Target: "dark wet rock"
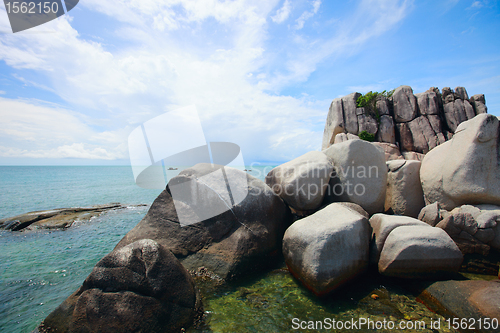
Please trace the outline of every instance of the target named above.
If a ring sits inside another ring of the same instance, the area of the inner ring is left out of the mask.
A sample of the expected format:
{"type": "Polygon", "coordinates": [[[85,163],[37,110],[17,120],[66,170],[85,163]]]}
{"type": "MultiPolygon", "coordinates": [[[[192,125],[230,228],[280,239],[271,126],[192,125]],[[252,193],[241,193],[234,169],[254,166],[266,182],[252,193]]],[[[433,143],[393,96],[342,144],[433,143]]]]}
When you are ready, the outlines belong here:
{"type": "Polygon", "coordinates": [[[199,164],[181,172],[178,176],[171,179],[166,190],[159,195],[142,221],[127,234],[115,248],[120,248],[141,239],[153,239],[175,255],[188,270],[195,270],[202,266],[224,279],[230,279],[252,271],[258,271],[268,267],[280,256],[281,244],[284,232],[291,223],[292,217],[290,211],[281,198],[272,191],[264,182],[239,170],[228,167],[224,167],[227,179],[234,179],[230,182],[233,200],[238,193],[247,193],[243,200],[232,206],[228,196],[227,186],[223,179],[217,176],[218,166],[213,167],[209,164],[199,164]],[[191,195],[182,200],[173,199],[171,192],[173,186],[187,184],[187,188],[196,189],[191,195]],[[200,221],[199,216],[219,208],[221,212],[217,215],[200,221]]]}
{"type": "Polygon", "coordinates": [[[153,240],[144,239],[113,251],[98,262],[81,287],[69,297],[45,319],[38,329],[42,332],[179,332],[181,328],[190,326],[201,311],[201,300],[190,275],[172,253],[153,240]]]}

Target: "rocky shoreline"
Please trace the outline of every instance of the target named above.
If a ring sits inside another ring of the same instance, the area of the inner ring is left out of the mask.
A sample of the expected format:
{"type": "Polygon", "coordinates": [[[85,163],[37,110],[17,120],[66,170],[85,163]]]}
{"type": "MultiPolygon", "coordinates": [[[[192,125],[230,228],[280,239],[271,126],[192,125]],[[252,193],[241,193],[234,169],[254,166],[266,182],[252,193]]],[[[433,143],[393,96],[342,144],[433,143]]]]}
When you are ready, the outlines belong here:
{"type": "MultiPolygon", "coordinates": [[[[448,318],[489,321],[491,326],[474,327],[479,332],[497,332],[500,316],[500,282],[497,274],[492,281],[470,281],[458,271],[472,267],[482,261],[488,273],[498,268],[498,252],[500,248],[500,156],[499,119],[485,112],[484,97],[476,95],[469,99],[464,88],[438,90],[434,87],[422,94],[413,95],[411,88],[402,85],[390,96],[376,99],[375,110],[356,105],[361,94],[355,93],[333,101],[328,114],[322,152],[310,152],[273,169],[263,181],[234,168],[208,164],[197,164],[172,179],[151,206],[145,217],[97,265],[81,286],[44,320],[38,329],[42,332],[129,332],[133,331],[178,332],[193,325],[203,312],[203,302],[196,286],[199,276],[221,281],[238,281],[249,275],[267,272],[283,259],[290,274],[319,299],[333,297],[351,282],[371,275],[409,285],[428,307],[448,318]],[[374,143],[360,139],[364,131],[383,141],[374,143]],[[432,127],[439,120],[441,127],[432,127]]],[[[376,301],[384,296],[374,293],[371,298],[376,301]]],[[[469,331],[459,326],[456,330],[469,331]]]]}
{"type": "MultiPolygon", "coordinates": [[[[96,205],[88,207],[82,207],[64,208],[40,211],[31,212],[11,217],[0,219],[0,230],[18,231],[22,231],[42,229],[65,229],[71,227],[75,221],[83,222],[87,221],[94,217],[98,216],[107,211],[111,210],[124,209],[130,207],[130,205],[123,205],[119,203],[109,203],[111,204],[96,205]]],[[[134,205],[132,206],[148,206],[144,204],[134,205]]]]}

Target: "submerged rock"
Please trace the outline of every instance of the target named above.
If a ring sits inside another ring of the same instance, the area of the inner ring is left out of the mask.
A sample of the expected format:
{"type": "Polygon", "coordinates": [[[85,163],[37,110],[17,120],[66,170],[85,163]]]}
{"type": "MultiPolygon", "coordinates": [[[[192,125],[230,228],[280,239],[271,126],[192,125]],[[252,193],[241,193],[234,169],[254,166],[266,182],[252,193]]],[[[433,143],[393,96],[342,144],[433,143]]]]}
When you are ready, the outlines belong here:
{"type": "Polygon", "coordinates": [[[181,328],[190,326],[201,309],[201,302],[193,281],[189,274],[172,253],[153,240],[145,239],[113,251],[98,262],[81,287],[69,297],[45,319],[39,327],[39,332],[179,332],[181,328]]]}
{"type": "Polygon", "coordinates": [[[290,272],[308,288],[318,295],[323,295],[329,293],[356,276],[367,268],[369,253],[369,241],[370,229],[367,218],[352,209],[338,203],[333,203],[313,214],[295,222],[288,228],[283,239],[283,254],[290,272]]]}
{"type": "Polygon", "coordinates": [[[110,203],[112,204],[98,205],[86,207],[65,208],[41,211],[32,212],[2,219],[0,219],[0,229],[16,231],[39,229],[64,229],[69,227],[76,221],[85,221],[91,218],[99,215],[108,210],[117,209],[122,209],[128,207],[117,203],[110,203]]]}

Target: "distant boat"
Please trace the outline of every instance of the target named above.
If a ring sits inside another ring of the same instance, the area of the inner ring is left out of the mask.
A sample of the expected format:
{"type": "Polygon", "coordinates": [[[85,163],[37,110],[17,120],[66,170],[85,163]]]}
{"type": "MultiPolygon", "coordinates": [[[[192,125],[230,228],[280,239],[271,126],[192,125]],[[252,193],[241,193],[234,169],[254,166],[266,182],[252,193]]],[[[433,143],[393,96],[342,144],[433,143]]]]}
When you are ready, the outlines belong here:
{"type": "Polygon", "coordinates": [[[178,168],[169,167],[167,170],[177,170],[178,168]]]}
{"type": "Polygon", "coordinates": [[[244,169],[244,171],[252,172],[251,171],[253,170],[249,169],[244,169]]]}

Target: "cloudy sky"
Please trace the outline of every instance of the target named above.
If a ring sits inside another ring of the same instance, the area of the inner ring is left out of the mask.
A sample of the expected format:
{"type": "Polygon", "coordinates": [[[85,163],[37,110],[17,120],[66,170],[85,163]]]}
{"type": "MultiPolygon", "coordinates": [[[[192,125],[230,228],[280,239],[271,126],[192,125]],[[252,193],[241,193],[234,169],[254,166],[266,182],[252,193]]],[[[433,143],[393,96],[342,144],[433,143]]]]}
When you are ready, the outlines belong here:
{"type": "Polygon", "coordinates": [[[196,104],[207,141],[230,141],[240,145],[246,164],[254,162],[279,163],[320,148],[325,119],[331,99],[356,91],[361,92],[389,90],[404,84],[412,86],[415,93],[425,91],[430,87],[465,86],[470,94],[484,93],[490,113],[500,116],[500,2],[492,0],[473,1],[469,0],[418,1],[406,0],[295,1],[291,0],[198,0],[82,0],[70,13],[50,22],[16,34],[12,33],[4,5],[0,3],[0,165],[46,165],[128,164],[128,136],[137,126],[165,112],[196,104]]]}

